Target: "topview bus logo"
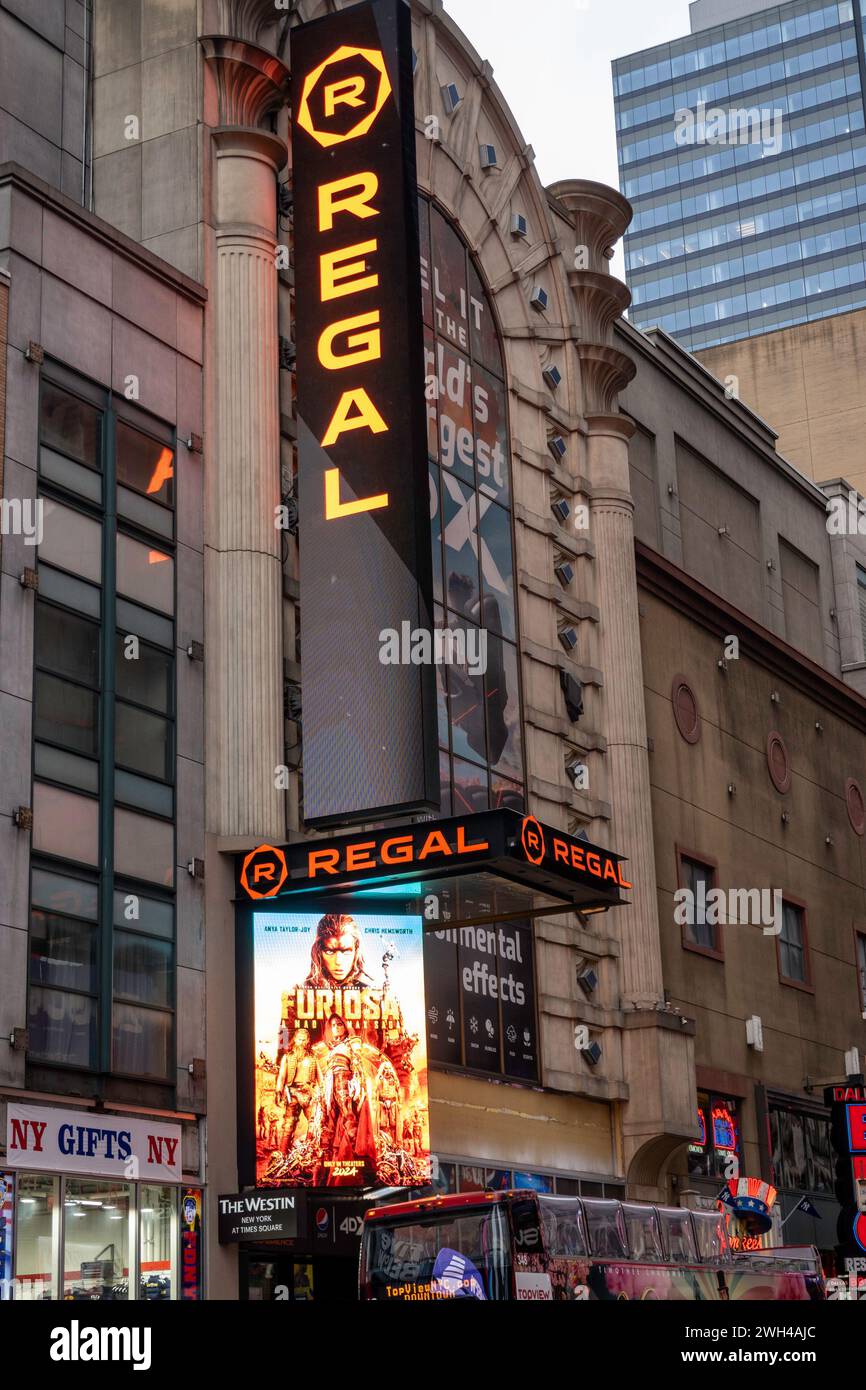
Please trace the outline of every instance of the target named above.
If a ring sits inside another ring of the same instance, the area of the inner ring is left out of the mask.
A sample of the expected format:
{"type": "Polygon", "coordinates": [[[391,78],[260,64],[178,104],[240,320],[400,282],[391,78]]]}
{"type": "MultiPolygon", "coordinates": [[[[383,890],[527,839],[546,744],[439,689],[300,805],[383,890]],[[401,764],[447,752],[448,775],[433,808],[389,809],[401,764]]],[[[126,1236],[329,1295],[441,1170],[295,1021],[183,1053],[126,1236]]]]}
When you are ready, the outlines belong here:
{"type": "Polygon", "coordinates": [[[392,87],[386,69],[382,51],[343,45],[308,75],[304,84],[296,123],[325,148],[358,138],[369,132],[392,92],[392,87]]]}

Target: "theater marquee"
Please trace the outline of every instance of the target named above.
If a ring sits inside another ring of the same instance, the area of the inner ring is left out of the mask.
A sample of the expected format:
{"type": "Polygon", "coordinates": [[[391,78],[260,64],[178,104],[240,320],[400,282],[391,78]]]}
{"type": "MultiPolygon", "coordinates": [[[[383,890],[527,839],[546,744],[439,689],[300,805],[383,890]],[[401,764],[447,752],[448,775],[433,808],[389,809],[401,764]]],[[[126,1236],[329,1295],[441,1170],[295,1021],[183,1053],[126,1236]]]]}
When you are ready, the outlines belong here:
{"type": "Polygon", "coordinates": [[[405,0],[372,0],[292,30],[294,135],[293,158],[299,463],[300,581],[303,595],[305,823],[327,826],[439,805],[433,668],[381,664],[381,631],[432,627],[432,585],[426,452],[426,418],[410,18],[405,0]]]}
{"type": "Polygon", "coordinates": [[[238,1058],[238,1155],[241,1187],[325,1189],[423,1186],[429,1177],[428,1063],[463,1067],[534,1084],[539,1079],[532,918],[576,910],[602,911],[620,904],[630,885],[618,854],[501,807],[495,811],[276,846],[262,844],[237,858],[236,962],[238,1058]]]}

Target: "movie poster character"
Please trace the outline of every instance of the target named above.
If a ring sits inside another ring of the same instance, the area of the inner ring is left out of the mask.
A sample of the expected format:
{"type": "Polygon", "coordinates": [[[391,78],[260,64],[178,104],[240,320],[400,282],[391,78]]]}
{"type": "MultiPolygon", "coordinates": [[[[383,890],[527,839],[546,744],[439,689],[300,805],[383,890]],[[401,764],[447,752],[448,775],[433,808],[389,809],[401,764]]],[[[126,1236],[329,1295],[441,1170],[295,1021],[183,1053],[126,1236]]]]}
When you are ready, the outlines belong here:
{"type": "Polygon", "coordinates": [[[258,1186],[356,1187],[374,1185],[417,1187],[429,1182],[429,1137],[421,918],[260,913],[255,924],[256,1014],[257,1049],[255,1119],[258,1186]]]}

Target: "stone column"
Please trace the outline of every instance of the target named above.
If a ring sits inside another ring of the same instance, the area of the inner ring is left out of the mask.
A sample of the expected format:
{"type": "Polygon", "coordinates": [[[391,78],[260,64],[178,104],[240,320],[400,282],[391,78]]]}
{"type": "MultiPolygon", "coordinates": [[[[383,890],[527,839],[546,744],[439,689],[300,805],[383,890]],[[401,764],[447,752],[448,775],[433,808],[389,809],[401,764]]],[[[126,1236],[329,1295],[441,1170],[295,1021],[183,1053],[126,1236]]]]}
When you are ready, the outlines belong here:
{"type": "Polygon", "coordinates": [[[631,205],[615,191],[591,182],[575,180],[554,185],[551,192],[567,207],[573,218],[580,256],[569,276],[575,300],[587,436],[587,471],[592,485],[591,534],[595,551],[596,600],[600,611],[599,663],[604,673],[603,705],[615,849],[628,856],[627,876],[632,883],[631,905],[617,916],[622,934],[621,993],[624,1007],[650,1008],[663,1000],[663,990],[651,800],[634,548],[633,502],[630,491],[628,444],[635,428],[617,409],[618,396],[635,374],[634,362],[613,345],[613,324],[630,302],[629,290],[607,273],[610,251],[631,220],[631,205]]]}
{"type": "Polygon", "coordinates": [[[630,204],[616,192],[596,183],[575,180],[557,184],[550,191],[570,212],[581,254],[569,274],[576,312],[575,346],[581,365],[597,605],[599,609],[599,664],[603,672],[603,730],[606,740],[614,846],[628,857],[631,904],[614,914],[621,943],[620,994],[623,1011],[623,1067],[630,1097],[622,1109],[622,1143],[630,1196],[666,1200],[665,1167],[672,1153],[695,1133],[694,1024],[665,1009],[653,835],[653,815],[647,741],[628,454],[633,423],[618,411],[618,397],[636,373],[634,362],[616,347],[612,324],[631,301],[627,288],[606,273],[613,245],[625,231],[631,216],[630,204]]]}
{"type": "Polygon", "coordinates": [[[274,513],[280,502],[277,283],[276,254],[276,176],[287,160],[286,146],[263,125],[287,98],[288,72],[279,60],[253,44],[219,35],[201,41],[216,88],[220,123],[212,132],[212,198],[215,258],[211,267],[209,321],[214,392],[209,414],[216,436],[208,441],[206,463],[206,529],[208,830],[225,837],[249,837],[281,843],[285,837],[284,793],[275,788],[275,769],[283,763],[282,581],[279,534],[274,513]]]}
{"type": "Polygon", "coordinates": [[[626,1006],[649,1007],[663,1000],[663,991],[652,815],[634,549],[633,505],[628,486],[628,442],[634,430],[630,420],[620,415],[588,415],[588,471],[594,487],[590,508],[600,626],[601,666],[604,673],[604,731],[606,737],[615,848],[628,856],[627,877],[633,885],[630,907],[619,914],[624,946],[621,962],[621,995],[626,1006]]]}

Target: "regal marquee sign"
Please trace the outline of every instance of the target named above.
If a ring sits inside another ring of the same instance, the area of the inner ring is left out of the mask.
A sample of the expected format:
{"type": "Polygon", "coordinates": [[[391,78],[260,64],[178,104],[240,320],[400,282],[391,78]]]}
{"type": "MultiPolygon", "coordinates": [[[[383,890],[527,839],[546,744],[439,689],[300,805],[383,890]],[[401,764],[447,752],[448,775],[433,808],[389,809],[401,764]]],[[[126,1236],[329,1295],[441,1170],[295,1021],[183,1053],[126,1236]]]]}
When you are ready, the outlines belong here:
{"type": "Polygon", "coordinates": [[[370,0],[292,31],[296,318],[299,451],[300,578],[303,595],[305,821],[312,826],[351,822],[438,805],[434,677],[430,667],[381,665],[379,633],[404,624],[429,631],[432,624],[432,583],[426,455],[426,421],[410,16],[405,0],[370,0]]]}

